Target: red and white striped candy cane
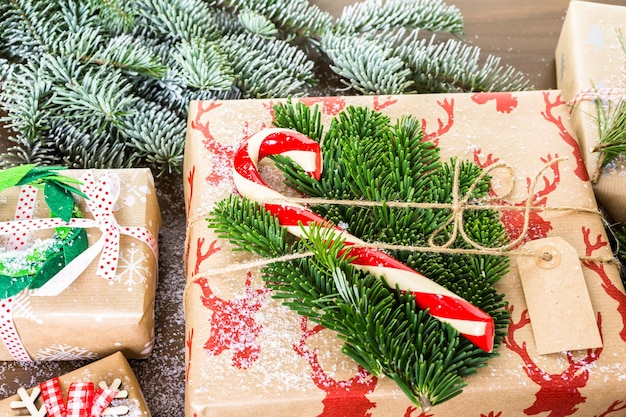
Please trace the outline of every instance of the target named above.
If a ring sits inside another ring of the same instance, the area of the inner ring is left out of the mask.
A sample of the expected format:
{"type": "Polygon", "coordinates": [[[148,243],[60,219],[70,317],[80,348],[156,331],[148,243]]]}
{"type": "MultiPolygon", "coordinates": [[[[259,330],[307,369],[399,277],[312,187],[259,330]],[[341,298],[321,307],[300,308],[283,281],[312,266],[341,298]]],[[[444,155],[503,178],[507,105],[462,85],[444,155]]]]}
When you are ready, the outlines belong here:
{"type": "MultiPolygon", "coordinates": [[[[233,172],[235,185],[241,195],[264,204],[265,208],[278,218],[280,224],[293,234],[299,237],[309,224],[330,224],[328,221],[304,206],[287,201],[286,197],[268,186],[259,174],[258,162],[269,155],[283,155],[291,158],[303,168],[308,174],[317,179],[321,177],[321,151],[318,143],[298,132],[287,129],[272,128],[262,130],[249,137],[240,147],[234,157],[234,168],[233,172]],[[267,203],[268,199],[279,203],[267,203]]],[[[352,245],[365,243],[337,226],[330,225],[344,239],[346,246],[351,246],[350,256],[355,258],[351,263],[357,268],[384,278],[390,286],[413,294],[419,307],[423,309],[429,309],[429,313],[440,320],[450,324],[475,345],[488,352],[493,349],[494,333],[493,319],[486,313],[455,294],[381,251],[377,249],[352,245]]]]}

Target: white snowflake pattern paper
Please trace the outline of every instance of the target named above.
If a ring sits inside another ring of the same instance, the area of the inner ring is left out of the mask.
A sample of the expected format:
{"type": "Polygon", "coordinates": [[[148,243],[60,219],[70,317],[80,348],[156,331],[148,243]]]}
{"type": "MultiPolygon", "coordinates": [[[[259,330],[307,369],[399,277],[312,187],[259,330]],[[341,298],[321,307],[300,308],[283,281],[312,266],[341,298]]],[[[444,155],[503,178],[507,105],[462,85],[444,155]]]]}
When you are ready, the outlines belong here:
{"type": "Polygon", "coordinates": [[[46,348],[41,349],[35,354],[34,359],[38,361],[56,361],[79,360],[93,360],[98,359],[98,354],[85,349],[74,346],[66,345],[58,345],[54,344],[46,348]]]}

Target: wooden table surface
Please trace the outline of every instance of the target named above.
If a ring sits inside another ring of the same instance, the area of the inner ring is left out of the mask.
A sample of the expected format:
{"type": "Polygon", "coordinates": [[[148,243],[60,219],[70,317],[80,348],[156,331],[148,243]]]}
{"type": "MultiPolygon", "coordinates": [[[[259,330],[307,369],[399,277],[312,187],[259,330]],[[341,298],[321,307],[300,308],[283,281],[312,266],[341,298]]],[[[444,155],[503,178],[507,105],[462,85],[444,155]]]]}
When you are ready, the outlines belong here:
{"type": "MultiPolygon", "coordinates": [[[[131,361],[153,416],[183,417],[184,387],[184,319],[182,309],[182,294],[185,280],[182,271],[182,262],[185,233],[185,225],[181,178],[176,174],[155,179],[164,222],[160,235],[160,272],[156,303],[157,324],[155,349],[150,359],[131,361]]],[[[457,0],[447,2],[459,6],[465,18],[465,40],[481,48],[483,52],[500,56],[503,63],[513,66],[527,75],[535,89],[556,89],[554,52],[569,0],[457,0]]],[[[79,362],[25,364],[5,362],[0,364],[0,398],[4,398],[14,393],[19,386],[31,386],[41,381],[69,371],[87,363],[79,362]]],[[[312,2],[336,16],[340,16],[343,6],[353,2],[344,0],[313,0],[312,2]]],[[[600,2],[626,6],[626,0],[605,0],[600,2]]]]}

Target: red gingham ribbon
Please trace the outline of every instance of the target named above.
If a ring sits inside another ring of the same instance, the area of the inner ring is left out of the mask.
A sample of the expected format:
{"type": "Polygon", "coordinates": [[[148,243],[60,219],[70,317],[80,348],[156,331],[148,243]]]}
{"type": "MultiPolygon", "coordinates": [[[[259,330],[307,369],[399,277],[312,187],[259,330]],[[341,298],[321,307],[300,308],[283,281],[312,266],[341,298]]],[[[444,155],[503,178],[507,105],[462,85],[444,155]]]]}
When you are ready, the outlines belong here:
{"type": "Polygon", "coordinates": [[[66,417],[66,409],[60,385],[60,382],[58,378],[54,378],[40,384],[42,399],[49,417],[66,417]]]}
{"type": "Polygon", "coordinates": [[[116,396],[117,391],[108,389],[100,389],[94,390],[94,384],[91,382],[73,382],[68,389],[67,398],[67,403],[64,402],[60,382],[58,378],[54,378],[40,384],[41,393],[44,404],[49,417],[100,417],[116,396]]]}

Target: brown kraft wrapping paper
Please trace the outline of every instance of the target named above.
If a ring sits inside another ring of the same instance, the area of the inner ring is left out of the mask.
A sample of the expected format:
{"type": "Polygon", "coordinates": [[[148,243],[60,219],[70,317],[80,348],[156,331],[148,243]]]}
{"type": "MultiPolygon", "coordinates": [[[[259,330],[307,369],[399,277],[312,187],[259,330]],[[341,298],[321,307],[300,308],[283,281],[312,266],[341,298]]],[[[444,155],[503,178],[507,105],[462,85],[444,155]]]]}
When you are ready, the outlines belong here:
{"type": "MultiPolygon", "coordinates": [[[[10,299],[1,300],[4,318],[9,310],[14,327],[30,359],[38,361],[53,360],[93,360],[120,351],[129,358],[144,358],[150,355],[154,342],[154,301],[158,270],[157,256],[149,246],[134,237],[121,233],[119,243],[118,265],[113,277],[107,279],[96,275],[100,253],[95,258],[75,281],[57,295],[51,296],[34,296],[31,290],[25,290],[10,299]]],[[[161,218],[152,175],[149,169],[120,169],[116,170],[62,170],[63,175],[79,178],[86,173],[91,173],[97,182],[105,173],[119,178],[119,196],[113,205],[113,213],[119,228],[138,227],[147,229],[157,242],[161,218]]],[[[14,187],[0,194],[0,221],[10,221],[14,219],[20,188],[14,187]]],[[[37,219],[50,217],[50,213],[43,199],[43,193],[39,191],[32,218],[37,219]]],[[[0,360],[21,360],[8,350],[5,336],[0,344],[0,360]]],[[[90,246],[102,236],[102,231],[96,227],[87,229],[90,246]]],[[[79,207],[86,218],[94,218],[80,197],[79,207]]],[[[29,231],[28,239],[32,240],[41,236],[29,231]]],[[[3,236],[6,245],[9,236],[3,236]]]]}
{"type": "MultiPolygon", "coordinates": [[[[330,330],[315,331],[274,298],[262,284],[257,267],[241,269],[243,263],[259,259],[245,253],[233,251],[207,227],[205,218],[215,203],[234,193],[231,171],[232,154],[245,137],[272,124],[272,106],[278,100],[204,101],[191,103],[185,159],[184,180],[188,223],[185,264],[187,280],[185,297],[187,382],[186,417],[212,416],[290,415],[307,416],[386,416],[425,417],[550,415],[555,416],[594,416],[625,408],[626,369],[621,365],[626,351],[626,320],[620,312],[626,307],[626,297],[610,249],[586,169],[569,120],[569,111],[558,90],[516,93],[334,97],[299,99],[308,105],[319,104],[324,125],[347,105],[371,106],[394,119],[409,113],[422,120],[425,138],[439,145],[443,162],[456,155],[486,167],[498,161],[508,163],[514,176],[512,193],[499,201],[501,218],[512,239],[521,236],[524,241],[560,236],[583,259],[580,264],[601,338],[601,346],[542,355],[538,353],[517,266],[517,256],[511,256],[510,272],[497,284],[513,311],[506,341],[486,366],[467,379],[468,385],[462,394],[425,412],[415,407],[389,378],[373,378],[340,352],[340,343],[330,330]],[[537,187],[531,197],[533,206],[544,209],[531,212],[529,227],[522,237],[523,214],[513,207],[526,204],[528,182],[537,176],[537,187]]],[[[511,184],[510,174],[492,172],[494,198],[511,184]]]]}
{"type": "MultiPolygon", "coordinates": [[[[117,391],[127,391],[118,398],[113,400],[110,407],[127,407],[128,410],[124,417],[150,417],[150,412],[147,407],[141,388],[132,369],[124,356],[121,352],[116,352],[88,365],[58,377],[62,391],[65,395],[70,384],[76,382],[93,382],[96,388],[100,382],[104,382],[109,387],[113,386],[116,379],[121,380],[117,391]]],[[[0,414],[4,417],[29,415],[27,410],[23,407],[13,409],[10,404],[21,400],[17,394],[0,401],[0,414]]],[[[42,407],[41,395],[34,404],[38,409],[42,407]]],[[[30,388],[27,393],[33,393],[30,388]]],[[[45,381],[35,381],[40,383],[45,381]]]]}
{"type": "Polygon", "coordinates": [[[626,221],[626,157],[619,157],[600,170],[598,166],[599,153],[592,151],[599,141],[599,135],[596,106],[593,100],[575,100],[579,93],[592,89],[622,89],[626,87],[626,57],[619,40],[620,32],[626,36],[626,7],[579,1],[571,1],[568,9],[555,54],[557,74],[557,87],[562,90],[564,99],[574,105],[571,115],[574,132],[579,139],[589,174],[599,203],[613,220],[620,222],[626,221]]]}

